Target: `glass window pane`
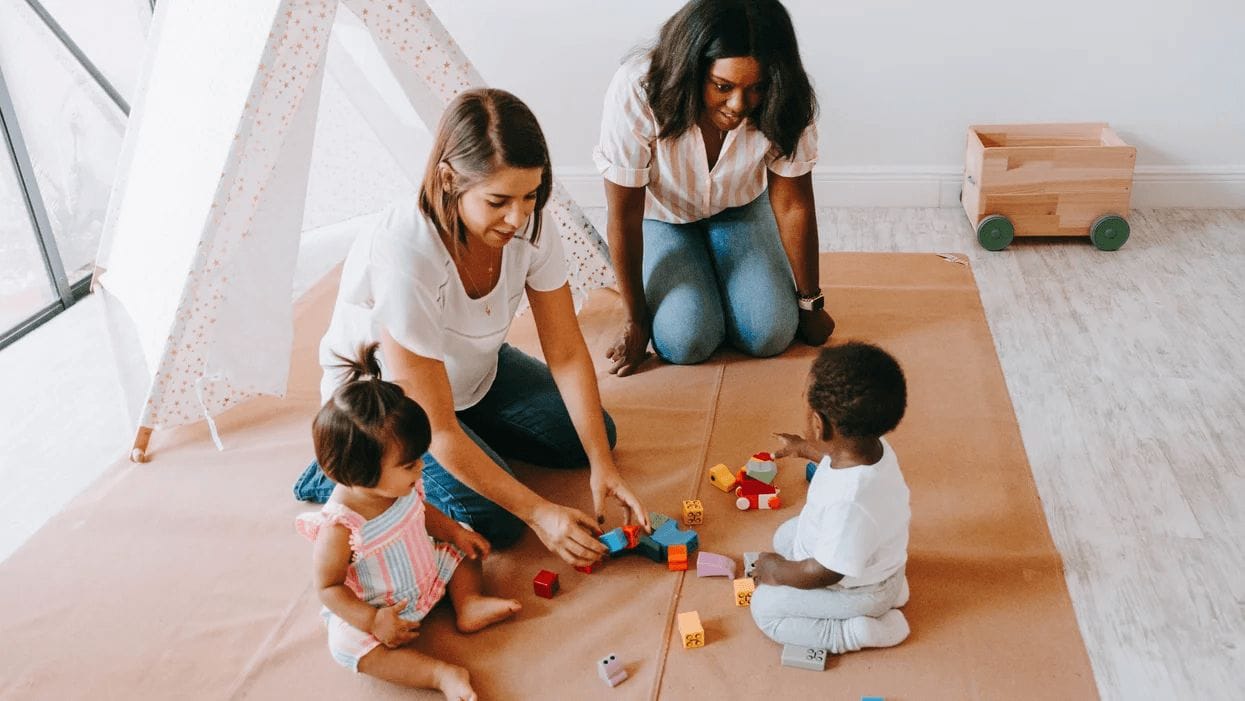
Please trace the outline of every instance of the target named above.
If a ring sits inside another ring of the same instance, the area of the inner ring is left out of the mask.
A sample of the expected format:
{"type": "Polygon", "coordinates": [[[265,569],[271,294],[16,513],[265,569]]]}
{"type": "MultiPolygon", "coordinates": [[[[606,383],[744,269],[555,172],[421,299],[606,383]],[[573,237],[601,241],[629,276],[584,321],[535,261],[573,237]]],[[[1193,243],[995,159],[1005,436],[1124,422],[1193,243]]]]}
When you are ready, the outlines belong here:
{"type": "Polygon", "coordinates": [[[22,0],[0,0],[0,61],[36,174],[36,179],[70,283],[89,275],[96,255],[111,186],[124,129],[124,116],[22,0]]]}
{"type": "Polygon", "coordinates": [[[18,182],[15,169],[9,157],[3,135],[0,133],[0,334],[6,332],[55,301],[57,297],[47,272],[18,182]]]}
{"type": "Polygon", "coordinates": [[[38,0],[41,4],[105,77],[128,102],[132,103],[144,49],[146,33],[151,17],[149,0],[38,0]]]}

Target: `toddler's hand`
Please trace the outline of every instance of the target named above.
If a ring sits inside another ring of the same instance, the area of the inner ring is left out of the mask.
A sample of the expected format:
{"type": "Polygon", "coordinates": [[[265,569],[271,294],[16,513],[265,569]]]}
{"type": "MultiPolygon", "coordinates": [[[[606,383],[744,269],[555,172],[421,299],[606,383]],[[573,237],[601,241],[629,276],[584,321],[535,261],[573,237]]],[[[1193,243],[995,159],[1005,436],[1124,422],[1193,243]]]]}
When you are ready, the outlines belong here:
{"type": "Polygon", "coordinates": [[[459,527],[454,533],[451,539],[451,543],[462,551],[468,559],[484,558],[491,553],[491,545],[482,535],[470,529],[459,527]]]}
{"type": "Polygon", "coordinates": [[[807,457],[806,453],[809,449],[806,439],[797,434],[777,433],[772,434],[779,440],[779,447],[770,452],[775,459],[794,456],[803,457],[807,457]]]}
{"type": "Polygon", "coordinates": [[[420,623],[404,620],[397,615],[405,609],[410,599],[405,599],[393,605],[377,609],[374,616],[370,633],[379,640],[382,644],[391,649],[400,647],[414,640],[419,634],[420,623]]]}
{"type": "Polygon", "coordinates": [[[787,560],[775,553],[767,552],[762,552],[757,558],[753,572],[753,578],[755,582],[760,584],[775,585],[780,584],[777,580],[777,574],[779,567],[787,560]]]}

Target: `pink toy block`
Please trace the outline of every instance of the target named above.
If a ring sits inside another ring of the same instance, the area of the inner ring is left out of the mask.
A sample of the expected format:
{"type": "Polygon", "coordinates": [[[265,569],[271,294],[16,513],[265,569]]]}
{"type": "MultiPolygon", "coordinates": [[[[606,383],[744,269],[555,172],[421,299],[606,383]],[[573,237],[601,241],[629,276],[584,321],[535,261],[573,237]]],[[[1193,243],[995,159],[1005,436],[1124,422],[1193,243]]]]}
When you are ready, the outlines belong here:
{"type": "Polygon", "coordinates": [[[700,551],[697,556],[696,568],[698,577],[724,576],[733,580],[735,576],[735,563],[732,558],[711,552],[700,551]]]}

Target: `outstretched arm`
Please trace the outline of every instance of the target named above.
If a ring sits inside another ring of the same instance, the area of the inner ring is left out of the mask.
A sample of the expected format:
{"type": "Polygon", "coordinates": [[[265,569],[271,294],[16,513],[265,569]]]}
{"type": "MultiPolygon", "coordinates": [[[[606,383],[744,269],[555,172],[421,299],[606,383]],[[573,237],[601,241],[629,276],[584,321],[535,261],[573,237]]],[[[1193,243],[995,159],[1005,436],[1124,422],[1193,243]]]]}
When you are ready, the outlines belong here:
{"type": "Polygon", "coordinates": [[[431,451],[442,465],[465,485],[518,517],[532,527],[548,549],[573,566],[585,566],[598,560],[605,549],[592,533],[593,521],[580,511],[555,504],[541,497],[496,465],[462,429],[455,414],[451,388],[444,364],[440,361],[415,354],[400,344],[386,331],[382,336],[381,344],[388,374],[428,415],[432,432],[431,451]]]}
{"type": "Polygon", "coordinates": [[[754,577],[757,582],[764,584],[789,586],[801,589],[814,589],[827,587],[840,581],[844,575],[825,568],[812,558],[799,561],[788,560],[777,554],[768,552],[759,554],[754,571],[754,577]]]}
{"type": "Polygon", "coordinates": [[[604,501],[611,497],[622,506],[624,523],[638,523],[648,528],[646,512],[616,468],[606,433],[600,395],[594,368],[576,318],[569,286],[565,285],[557,289],[543,292],[528,288],[528,294],[542,349],[558,389],[589,459],[594,505],[598,524],[604,523],[604,501]]]}

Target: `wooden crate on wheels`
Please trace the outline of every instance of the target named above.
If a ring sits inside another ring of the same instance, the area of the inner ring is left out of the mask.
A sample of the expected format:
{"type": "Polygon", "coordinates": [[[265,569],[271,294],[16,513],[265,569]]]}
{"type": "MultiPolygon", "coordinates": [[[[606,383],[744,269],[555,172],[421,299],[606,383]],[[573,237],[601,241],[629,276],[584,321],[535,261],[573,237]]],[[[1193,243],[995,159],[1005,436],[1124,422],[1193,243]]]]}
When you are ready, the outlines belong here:
{"type": "Polygon", "coordinates": [[[1136,154],[1136,148],[1128,145],[1105,123],[1062,123],[1056,124],[978,125],[969,127],[961,202],[983,248],[996,251],[1004,248],[1017,236],[1088,236],[1100,250],[1117,250],[1129,236],[1128,216],[1136,154]]]}

